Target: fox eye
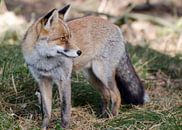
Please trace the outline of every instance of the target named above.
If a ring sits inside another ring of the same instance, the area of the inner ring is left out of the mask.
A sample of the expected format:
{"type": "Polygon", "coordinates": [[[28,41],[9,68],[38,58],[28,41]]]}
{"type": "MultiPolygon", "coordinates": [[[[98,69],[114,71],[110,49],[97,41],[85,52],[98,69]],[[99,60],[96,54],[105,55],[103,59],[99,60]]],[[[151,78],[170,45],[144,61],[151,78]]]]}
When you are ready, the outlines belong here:
{"type": "Polygon", "coordinates": [[[64,36],[62,37],[60,37],[61,42],[62,41],[65,41],[66,39],[66,37],[64,36]]]}
{"type": "Polygon", "coordinates": [[[64,42],[68,41],[69,37],[69,36],[66,35],[61,37],[60,36],[60,40],[64,42]]]}
{"type": "Polygon", "coordinates": [[[62,40],[60,41],[65,41],[66,39],[66,37],[62,36],[64,37],[60,37],[51,39],[51,41],[62,40]]]}
{"type": "Polygon", "coordinates": [[[52,41],[60,40],[62,42],[67,42],[68,41],[68,37],[66,36],[62,36],[58,37],[50,39],[52,41]]]}

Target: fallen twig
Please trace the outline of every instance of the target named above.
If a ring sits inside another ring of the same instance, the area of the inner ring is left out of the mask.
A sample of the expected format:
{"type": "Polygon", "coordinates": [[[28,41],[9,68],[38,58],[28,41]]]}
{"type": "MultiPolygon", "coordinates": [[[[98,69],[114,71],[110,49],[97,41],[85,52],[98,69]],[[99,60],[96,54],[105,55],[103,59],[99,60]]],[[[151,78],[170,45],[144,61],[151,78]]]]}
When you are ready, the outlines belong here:
{"type": "Polygon", "coordinates": [[[11,79],[12,77],[12,82],[14,90],[17,96],[18,91],[17,93],[17,91],[16,84],[15,86],[14,76],[12,75],[11,79]]]}
{"type": "Polygon", "coordinates": [[[137,20],[140,20],[149,21],[155,24],[163,26],[172,27],[172,23],[169,22],[159,17],[154,16],[145,14],[137,13],[128,13],[127,16],[124,17],[126,17],[137,20]]]}
{"type": "Polygon", "coordinates": [[[123,19],[124,19],[128,18],[126,19],[141,20],[148,21],[150,22],[161,26],[170,27],[172,28],[173,27],[172,23],[169,22],[159,17],[154,16],[145,14],[137,13],[129,13],[127,10],[127,13],[126,13],[122,16],[117,17],[109,14],[99,12],[95,11],[87,11],[79,10],[77,11],[85,14],[88,15],[94,15],[98,16],[103,15],[107,16],[109,19],[113,19],[112,21],[117,24],[117,23],[121,23],[118,21],[123,21],[123,19]]]}

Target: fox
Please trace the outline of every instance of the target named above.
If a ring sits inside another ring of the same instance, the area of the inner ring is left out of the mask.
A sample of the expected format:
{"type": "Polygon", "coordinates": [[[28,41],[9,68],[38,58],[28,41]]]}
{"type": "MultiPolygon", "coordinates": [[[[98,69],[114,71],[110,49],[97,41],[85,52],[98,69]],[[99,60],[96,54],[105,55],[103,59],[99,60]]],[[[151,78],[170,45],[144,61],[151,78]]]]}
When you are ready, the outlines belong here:
{"type": "Polygon", "coordinates": [[[102,102],[101,115],[108,115],[117,116],[122,103],[128,104],[141,105],[148,100],[146,100],[147,94],[142,83],[135,70],[131,62],[129,55],[125,46],[125,42],[120,28],[107,20],[94,16],[87,16],[68,21],[66,21],[70,8],[69,4],[60,9],[53,9],[33,23],[28,29],[24,37],[22,44],[22,52],[26,63],[31,73],[37,82],[40,90],[43,113],[43,120],[41,128],[43,130],[47,129],[51,118],[52,100],[52,85],[56,83],[59,92],[61,108],[61,126],[68,129],[71,116],[71,79],[72,71],[81,71],[86,79],[97,89],[101,96],[102,102]]]}

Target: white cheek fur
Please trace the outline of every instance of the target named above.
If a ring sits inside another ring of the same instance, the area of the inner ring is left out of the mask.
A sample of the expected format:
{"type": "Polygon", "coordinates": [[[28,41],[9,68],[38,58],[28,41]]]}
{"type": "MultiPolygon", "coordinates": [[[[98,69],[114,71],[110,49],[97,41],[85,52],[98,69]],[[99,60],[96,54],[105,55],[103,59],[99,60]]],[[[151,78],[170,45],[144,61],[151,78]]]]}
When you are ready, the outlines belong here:
{"type": "Polygon", "coordinates": [[[39,54],[43,56],[51,56],[56,57],[54,56],[60,55],[56,52],[59,51],[63,52],[64,48],[60,46],[54,44],[50,45],[46,42],[48,41],[40,41],[36,46],[36,48],[39,54]]]}

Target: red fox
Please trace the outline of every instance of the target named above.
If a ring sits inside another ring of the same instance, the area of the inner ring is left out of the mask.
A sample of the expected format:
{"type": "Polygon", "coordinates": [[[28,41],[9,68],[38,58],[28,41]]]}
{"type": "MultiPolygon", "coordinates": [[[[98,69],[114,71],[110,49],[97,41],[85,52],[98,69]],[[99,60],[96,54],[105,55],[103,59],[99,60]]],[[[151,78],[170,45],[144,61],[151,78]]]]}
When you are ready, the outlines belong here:
{"type": "Polygon", "coordinates": [[[70,4],[61,9],[54,9],[39,19],[31,26],[29,28],[24,38],[22,45],[22,49],[25,60],[33,76],[36,80],[38,82],[42,101],[44,116],[42,127],[42,129],[46,130],[51,117],[52,97],[52,83],[57,84],[60,96],[61,106],[62,106],[61,119],[62,127],[67,128],[69,124],[71,113],[71,76],[72,70],[81,70],[86,78],[100,93],[103,101],[102,114],[106,114],[110,111],[113,116],[117,116],[121,103],[134,104],[143,104],[146,96],[143,86],[132,65],[130,59],[126,50],[124,40],[120,29],[115,25],[99,17],[89,16],[77,19],[67,22],[65,20],[67,14],[70,7],[70,4]]]}

